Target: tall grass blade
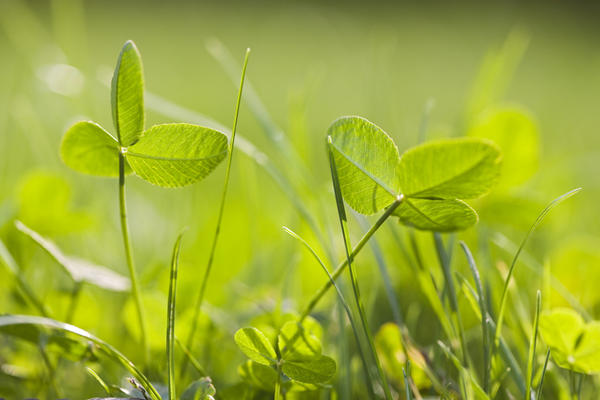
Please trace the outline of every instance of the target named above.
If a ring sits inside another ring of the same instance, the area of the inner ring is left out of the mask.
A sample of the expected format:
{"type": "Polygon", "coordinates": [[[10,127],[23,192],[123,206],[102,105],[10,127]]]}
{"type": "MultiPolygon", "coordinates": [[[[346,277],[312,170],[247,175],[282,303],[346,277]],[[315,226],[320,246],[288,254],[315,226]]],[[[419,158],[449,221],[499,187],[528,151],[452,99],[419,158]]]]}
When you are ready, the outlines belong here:
{"type": "Polygon", "coordinates": [[[576,188],[556,198],[547,205],[538,216],[534,223],[530,228],[514,256],[512,261],[505,281],[501,298],[500,305],[494,338],[494,347],[497,346],[501,333],[507,298],[507,295],[510,281],[516,265],[516,263],[530,236],[541,223],[549,212],[565,200],[580,192],[581,188],[576,188]]]}
{"type": "Polygon", "coordinates": [[[167,361],[168,381],[168,388],[169,400],[176,400],[175,366],[174,362],[175,330],[176,308],[177,275],[179,262],[179,258],[182,236],[184,234],[180,234],[177,239],[174,246],[171,262],[169,286],[167,323],[166,344],[167,361]]]}
{"type": "Polygon", "coordinates": [[[328,277],[335,289],[341,304],[344,309],[354,334],[362,364],[365,371],[365,377],[367,381],[367,388],[373,398],[374,397],[373,386],[371,379],[370,372],[362,347],[357,327],[350,308],[340,288],[335,282],[333,277],[324,263],[313,248],[300,236],[289,228],[284,226],[283,230],[290,235],[302,243],[314,257],[328,277]]]}
{"type": "Polygon", "coordinates": [[[149,394],[152,400],[162,400],[158,392],[143,373],[129,360],[120,352],[115,348],[101,339],[82,329],[72,325],[63,323],[49,318],[32,316],[18,315],[5,315],[0,317],[0,327],[14,327],[22,325],[27,326],[31,326],[39,329],[44,328],[56,329],[60,331],[73,334],[93,343],[103,352],[112,359],[127,369],[149,394]]]}
{"type": "Polygon", "coordinates": [[[467,245],[462,241],[459,242],[466,256],[475,284],[478,296],[478,303],[480,308],[482,331],[482,348],[484,373],[483,386],[484,391],[489,394],[490,374],[491,366],[489,336],[487,320],[488,311],[484,295],[483,285],[482,284],[479,271],[471,252],[467,245]]]}
{"type": "Polygon", "coordinates": [[[86,366],[86,370],[91,377],[98,382],[99,385],[105,390],[106,394],[110,396],[111,392],[109,387],[106,383],[92,368],[86,366]]]}
{"type": "MultiPolygon", "coordinates": [[[[226,170],[223,187],[216,228],[213,238],[206,268],[202,280],[198,296],[194,308],[194,312],[190,332],[186,344],[189,349],[193,349],[194,345],[195,335],[202,306],[212,267],[221,227],[222,218],[223,218],[226,197],[229,183],[236,133],[238,122],[240,106],[246,73],[250,53],[250,49],[247,49],[245,55],[240,81],[236,103],[232,131],[229,146],[229,150],[226,170]]],[[[184,358],[184,363],[182,367],[181,373],[183,377],[187,368],[187,358],[184,358]]]]}
{"type": "Polygon", "coordinates": [[[352,250],[349,233],[347,225],[347,219],[340,186],[337,174],[337,170],[334,159],[331,137],[328,137],[328,145],[330,165],[331,172],[337,207],[339,220],[340,222],[348,264],[348,268],[351,280],[353,291],[361,322],[364,332],[367,337],[370,351],[372,356],[375,361],[386,399],[387,400],[392,400],[392,396],[390,388],[380,360],[377,354],[360,295],[360,291],[356,274],[353,270],[351,256],[352,250]]]}
{"type": "Polygon", "coordinates": [[[532,400],[533,398],[532,388],[534,375],[534,361],[538,334],[539,318],[541,310],[541,293],[538,289],[536,297],[536,309],[533,327],[530,341],[529,350],[527,369],[527,388],[526,393],[525,400],[532,400]]]}
{"type": "Polygon", "coordinates": [[[551,353],[550,349],[548,349],[546,353],[546,355],[543,367],[541,374],[540,381],[537,388],[536,393],[536,400],[541,400],[542,396],[542,392],[544,380],[551,353]]]}

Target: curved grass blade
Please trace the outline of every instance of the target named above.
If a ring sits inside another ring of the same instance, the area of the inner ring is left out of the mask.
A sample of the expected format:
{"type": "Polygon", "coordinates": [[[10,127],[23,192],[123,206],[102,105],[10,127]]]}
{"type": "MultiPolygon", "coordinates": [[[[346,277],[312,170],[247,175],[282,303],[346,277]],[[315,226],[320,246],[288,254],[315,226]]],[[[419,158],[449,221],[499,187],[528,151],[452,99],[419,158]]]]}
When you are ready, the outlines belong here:
{"type": "Polygon", "coordinates": [[[112,270],[105,267],[93,264],[86,260],[64,254],[56,244],[31,229],[18,220],[14,222],[16,228],[35,242],[60,265],[62,266],[75,283],[85,282],[104,289],[112,291],[121,292],[129,290],[130,286],[130,281],[125,277],[112,270]]]}
{"type": "Polygon", "coordinates": [[[342,232],[348,265],[353,291],[363,330],[366,336],[371,354],[376,363],[377,370],[382,384],[386,400],[391,400],[392,398],[390,387],[375,348],[374,341],[368,323],[360,295],[360,291],[357,277],[352,267],[352,250],[347,223],[347,218],[340,185],[337,173],[336,163],[331,136],[327,137],[331,173],[338,212],[338,216],[342,232]]]}
{"type": "Polygon", "coordinates": [[[506,304],[508,289],[510,281],[516,265],[516,263],[530,236],[541,223],[549,212],[565,200],[571,197],[581,191],[581,188],[576,188],[556,198],[547,205],[538,216],[534,223],[530,228],[514,256],[512,261],[505,281],[501,298],[500,305],[494,338],[494,347],[497,346],[501,333],[506,304]]]}
{"type": "Polygon", "coordinates": [[[536,400],[541,400],[542,396],[542,392],[545,375],[549,361],[550,357],[551,351],[552,350],[548,349],[546,355],[540,379],[536,392],[536,400]]]}
{"type": "Polygon", "coordinates": [[[536,348],[538,332],[539,322],[539,318],[541,310],[541,293],[538,289],[536,297],[536,309],[533,327],[530,342],[528,359],[527,370],[527,387],[525,396],[525,400],[532,400],[532,389],[534,374],[534,360],[536,348]]]}
{"type": "Polygon", "coordinates": [[[105,390],[106,394],[110,396],[111,392],[109,387],[106,383],[92,368],[86,366],[86,370],[91,377],[105,390]]]}
{"type": "Polygon", "coordinates": [[[482,340],[483,342],[482,347],[484,375],[483,386],[484,391],[489,394],[490,372],[491,367],[489,338],[488,325],[486,321],[488,313],[482,284],[479,271],[471,252],[467,245],[462,241],[459,242],[465,254],[474,279],[478,297],[478,302],[482,319],[481,317],[482,331],[482,340]]]}
{"type": "Polygon", "coordinates": [[[313,248],[305,240],[292,230],[284,226],[283,230],[291,236],[301,242],[310,252],[321,267],[328,277],[335,290],[348,318],[356,341],[357,347],[363,366],[367,383],[367,388],[372,398],[374,398],[373,385],[371,378],[370,370],[367,363],[360,340],[357,327],[350,308],[344,297],[343,293],[335,281],[333,277],[324,263],[313,248]]]}
{"type": "Polygon", "coordinates": [[[174,355],[175,335],[176,303],[177,279],[181,242],[183,234],[180,234],[177,239],[174,246],[171,262],[168,303],[167,325],[166,342],[167,363],[168,381],[168,388],[169,400],[176,400],[175,365],[174,355]]]}
{"type": "MultiPolygon", "coordinates": [[[[226,197],[230,178],[230,174],[235,143],[241,99],[244,87],[246,72],[250,54],[249,47],[246,51],[241,74],[235,109],[234,118],[230,141],[228,147],[229,153],[221,198],[216,226],[207,263],[196,302],[194,308],[191,328],[186,341],[186,347],[191,350],[193,347],[200,313],[212,267],[215,253],[219,237],[224,210],[226,197]]],[[[187,367],[187,361],[185,361],[181,368],[181,376],[184,377],[187,367]]]]}
{"type": "Polygon", "coordinates": [[[49,318],[32,316],[18,315],[5,315],[0,317],[0,327],[7,327],[23,325],[30,326],[37,328],[49,328],[73,334],[93,343],[112,359],[120,364],[130,372],[134,378],[138,381],[151,397],[151,400],[161,400],[160,395],[143,373],[129,360],[124,355],[111,345],[88,332],[82,329],[72,325],[63,323],[49,318]]]}

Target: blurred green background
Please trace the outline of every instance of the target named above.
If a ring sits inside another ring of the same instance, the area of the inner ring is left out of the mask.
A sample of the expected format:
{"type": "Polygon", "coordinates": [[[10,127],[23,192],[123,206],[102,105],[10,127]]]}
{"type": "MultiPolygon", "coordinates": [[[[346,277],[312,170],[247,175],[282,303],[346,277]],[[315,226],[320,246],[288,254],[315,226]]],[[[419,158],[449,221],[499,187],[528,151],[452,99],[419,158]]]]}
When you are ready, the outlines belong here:
{"type": "MultiPolygon", "coordinates": [[[[420,132],[428,138],[465,135],[477,115],[489,106],[517,105],[531,116],[539,133],[528,149],[514,149],[517,169],[528,168],[525,179],[474,204],[481,213],[481,225],[460,235],[481,253],[488,246],[477,246],[481,231],[499,233],[518,243],[545,203],[574,187],[584,187],[584,191],[553,214],[528,247],[534,264],[549,261],[556,276],[574,293],[593,316],[598,317],[600,296],[594,288],[600,254],[599,194],[600,184],[600,4],[591,2],[420,2],[413,4],[390,2],[201,2],[43,0],[0,2],[0,215],[3,238],[35,288],[58,317],[66,311],[71,283],[55,264],[25,238],[15,233],[12,222],[15,217],[59,243],[64,251],[127,273],[119,230],[116,180],[79,175],[62,164],[58,151],[61,137],[71,123],[81,119],[95,120],[112,131],[108,81],[121,45],[128,39],[135,40],[144,61],[146,90],[230,127],[233,117],[236,86],[213,54],[225,50],[240,65],[246,47],[253,48],[247,76],[271,120],[283,134],[283,148],[273,141],[247,105],[242,106],[238,131],[267,155],[282,174],[290,178],[326,240],[321,245],[289,198],[261,167],[239,151],[234,155],[232,179],[206,307],[210,320],[203,328],[216,333],[198,353],[218,383],[229,384],[238,378],[229,360],[241,361],[232,339],[233,332],[265,309],[299,310],[326,278],[305,251],[280,229],[283,224],[303,234],[324,253],[342,260],[343,252],[324,147],[326,128],[338,116],[354,114],[366,117],[388,131],[402,151],[418,143],[420,132]],[[288,142],[300,160],[281,151],[288,142]],[[223,359],[210,356],[222,351],[223,359]]],[[[158,189],[134,177],[128,178],[128,203],[134,250],[153,325],[153,342],[157,355],[162,353],[169,257],[176,234],[187,225],[183,247],[178,308],[184,321],[199,287],[215,225],[224,170],[222,165],[207,179],[191,187],[173,190],[158,189]]],[[[126,297],[91,288],[85,290],[72,322],[115,344],[136,361],[134,312],[126,297]]],[[[392,239],[383,232],[380,239],[403,310],[413,317],[415,330],[428,315],[392,239]]],[[[372,306],[381,300],[381,284],[372,253],[359,258],[364,294],[372,306]]],[[[1,280],[0,313],[30,313],[11,290],[13,283],[1,280]]],[[[81,371],[78,379],[66,379],[70,366],[59,376],[66,396],[84,392],[94,394],[94,384],[81,371]]],[[[523,268],[516,279],[532,299],[540,277],[523,268]]],[[[148,108],[147,125],[183,119],[148,108]]],[[[34,374],[31,353],[10,362],[34,374]]],[[[375,326],[390,319],[386,306],[371,314],[375,326]]],[[[424,329],[418,340],[425,346],[436,339],[436,330],[424,329]]],[[[352,236],[357,240],[364,228],[352,222],[352,236]]],[[[509,254],[498,249],[497,259],[509,259],[509,254]]],[[[240,69],[233,68],[235,82],[240,69]]]]}

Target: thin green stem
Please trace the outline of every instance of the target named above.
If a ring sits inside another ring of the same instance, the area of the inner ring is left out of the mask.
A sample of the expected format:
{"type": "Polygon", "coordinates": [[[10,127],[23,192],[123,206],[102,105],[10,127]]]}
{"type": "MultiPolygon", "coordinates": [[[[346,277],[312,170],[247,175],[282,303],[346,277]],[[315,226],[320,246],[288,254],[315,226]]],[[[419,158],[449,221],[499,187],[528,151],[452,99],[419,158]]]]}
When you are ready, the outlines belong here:
{"type": "Polygon", "coordinates": [[[536,349],[539,322],[539,318],[541,310],[541,293],[538,289],[536,297],[536,310],[535,314],[533,327],[532,331],[532,335],[530,339],[530,343],[528,359],[527,370],[527,387],[525,395],[525,400],[531,400],[532,396],[532,390],[534,375],[534,361],[536,349]]]}
{"type": "Polygon", "coordinates": [[[542,396],[543,385],[546,371],[548,365],[551,352],[549,348],[548,348],[542,370],[539,384],[538,384],[536,396],[536,400],[541,400],[542,396]]]}
{"type": "Polygon", "coordinates": [[[174,349],[175,343],[176,291],[177,293],[177,276],[182,235],[181,233],[178,237],[174,246],[171,262],[170,279],[168,301],[167,326],[166,339],[167,364],[168,376],[168,388],[169,400],[176,400],[175,365],[174,349]]]}
{"type": "Polygon", "coordinates": [[[125,166],[125,162],[123,153],[119,153],[119,194],[120,216],[121,229],[127,264],[131,282],[131,291],[135,302],[141,339],[142,347],[144,351],[144,365],[149,360],[149,347],[147,339],[144,311],[134,262],[126,211],[125,178],[124,170],[125,166]]]}
{"type": "Polygon", "coordinates": [[[79,300],[81,292],[83,285],[83,281],[77,281],[70,295],[69,306],[66,314],[65,321],[67,323],[71,323],[73,319],[79,300]]]}
{"type": "MultiPolygon", "coordinates": [[[[246,72],[248,62],[251,49],[247,49],[242,70],[240,82],[235,109],[233,125],[229,147],[229,152],[219,210],[216,228],[211,247],[208,260],[196,302],[194,307],[194,311],[191,328],[186,343],[187,348],[193,350],[194,341],[201,309],[209,279],[220,232],[222,219],[224,212],[225,202],[229,184],[232,161],[234,147],[240,107],[246,72]]],[[[188,358],[185,358],[181,371],[181,377],[185,376],[188,358]]]]}
{"type": "MultiPolygon", "coordinates": [[[[393,213],[402,202],[404,197],[401,193],[375,223],[363,236],[352,250],[347,258],[340,262],[336,268],[331,274],[333,280],[336,280],[343,272],[348,265],[348,262],[353,260],[357,256],[368,241],[383,224],[393,213]]],[[[301,314],[300,318],[300,322],[304,320],[312,311],[321,299],[332,286],[332,281],[328,280],[313,296],[304,310],[301,314]]]]}
{"type": "Polygon", "coordinates": [[[275,387],[274,400],[280,400],[281,398],[281,365],[279,361],[277,364],[277,377],[275,387]]]}
{"type": "Polygon", "coordinates": [[[331,137],[328,137],[328,143],[330,166],[340,225],[342,233],[350,277],[356,304],[359,312],[359,315],[363,330],[366,336],[371,354],[376,363],[377,370],[380,377],[386,400],[391,400],[392,396],[388,381],[377,353],[360,294],[360,289],[357,277],[353,267],[350,254],[352,253],[351,244],[347,222],[347,217],[343,200],[335,163],[334,157],[332,152],[333,146],[331,141],[331,137]]]}

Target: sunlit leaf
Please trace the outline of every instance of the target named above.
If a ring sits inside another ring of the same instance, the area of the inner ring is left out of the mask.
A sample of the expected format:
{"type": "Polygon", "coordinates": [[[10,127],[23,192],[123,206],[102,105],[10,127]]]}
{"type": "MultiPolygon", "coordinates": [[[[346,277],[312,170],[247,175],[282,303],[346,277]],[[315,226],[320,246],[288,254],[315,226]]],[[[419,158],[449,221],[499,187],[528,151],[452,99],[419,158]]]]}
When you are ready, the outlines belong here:
{"type": "Polygon", "coordinates": [[[20,221],[15,221],[16,228],[29,237],[47,252],[58,263],[65,268],[65,269],[75,282],[85,282],[107,290],[116,291],[129,291],[130,283],[129,279],[105,267],[94,264],[86,260],[71,256],[65,255],[56,244],[29,228],[20,221]]]}
{"type": "Polygon", "coordinates": [[[113,121],[118,135],[119,143],[125,147],[132,145],[137,141],[144,129],[144,87],[141,57],[138,50],[132,41],[127,41],[124,45],[119,56],[112,80],[111,97],[113,121]]]}
{"type": "Polygon", "coordinates": [[[434,200],[414,198],[406,198],[393,214],[399,217],[402,223],[422,230],[428,230],[441,232],[461,230],[468,228],[477,223],[478,217],[475,211],[467,204],[460,200],[447,199],[443,200],[434,200]]]}
{"type": "Polygon", "coordinates": [[[539,162],[539,131],[536,120],[526,111],[516,107],[494,107],[487,110],[476,119],[469,132],[469,136],[484,138],[494,141],[502,150],[503,158],[499,186],[506,187],[512,187],[523,183],[530,178],[536,172],[539,162]]]}
{"type": "Polygon", "coordinates": [[[256,362],[265,365],[271,365],[278,359],[275,351],[264,334],[256,328],[248,327],[250,328],[243,328],[237,331],[234,337],[235,341],[238,346],[247,357],[256,362]]]}
{"type": "Polygon", "coordinates": [[[138,176],[153,184],[165,187],[177,187],[187,185],[198,181],[205,177],[223,160],[227,153],[227,137],[220,132],[200,126],[182,123],[157,125],[147,130],[138,142],[127,149],[126,157],[131,167],[138,176]]]}
{"type": "Polygon", "coordinates": [[[281,352],[281,358],[290,361],[313,359],[321,355],[321,342],[313,333],[311,329],[311,325],[306,323],[300,324],[295,321],[289,321],[282,326],[278,338],[278,346],[281,352]]]}
{"type": "Polygon", "coordinates": [[[282,371],[291,379],[301,382],[314,384],[327,382],[329,380],[333,377],[336,371],[336,363],[332,358],[325,356],[319,356],[321,357],[303,361],[284,361],[282,364],[282,371]]]}
{"type": "MultiPolygon", "coordinates": [[[[112,177],[119,175],[119,143],[105,130],[99,125],[93,122],[83,121],[75,124],[67,131],[62,140],[60,152],[62,159],[66,165],[76,171],[92,175],[112,177]]],[[[127,166],[125,172],[131,172],[127,166]]]]}
{"type": "Polygon", "coordinates": [[[397,174],[397,168],[399,161],[399,152],[392,139],[381,128],[361,117],[352,116],[339,118],[328,128],[328,134],[331,138],[331,145],[341,190],[344,200],[356,211],[365,214],[372,214],[384,208],[393,202],[399,190],[399,182],[397,174]]]}
{"type": "Polygon", "coordinates": [[[471,138],[459,138],[434,141],[412,148],[402,154],[398,171],[398,177],[402,193],[405,197],[443,199],[469,199],[476,198],[486,193],[494,184],[499,175],[500,169],[501,154],[499,148],[491,142],[483,139],[471,138]]]}
{"type": "Polygon", "coordinates": [[[600,372],[600,321],[585,323],[580,315],[571,309],[556,309],[550,312],[544,312],[540,318],[540,330],[543,340],[551,349],[552,358],[560,367],[587,374],[600,372]]]}

